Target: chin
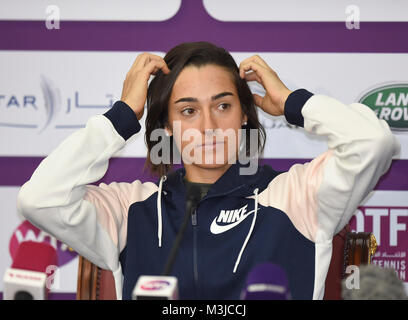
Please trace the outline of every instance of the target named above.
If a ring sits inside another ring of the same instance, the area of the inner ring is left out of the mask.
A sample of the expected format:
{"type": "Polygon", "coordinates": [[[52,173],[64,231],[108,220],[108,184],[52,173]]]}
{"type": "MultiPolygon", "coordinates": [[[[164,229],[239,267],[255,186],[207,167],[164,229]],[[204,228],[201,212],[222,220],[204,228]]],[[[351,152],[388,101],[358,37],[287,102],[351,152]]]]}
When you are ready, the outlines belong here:
{"type": "Polygon", "coordinates": [[[217,149],[209,149],[197,148],[190,154],[185,156],[187,161],[183,161],[202,169],[217,169],[224,168],[236,162],[238,158],[237,152],[238,151],[234,148],[228,151],[227,145],[223,148],[217,149]]]}
{"type": "Polygon", "coordinates": [[[192,164],[202,169],[206,169],[211,170],[223,168],[229,165],[227,161],[226,163],[220,164],[194,164],[196,163],[192,164]]]}
{"type": "Polygon", "coordinates": [[[236,162],[236,156],[230,159],[228,159],[228,152],[224,151],[223,156],[219,156],[212,152],[207,154],[203,153],[202,156],[201,161],[194,161],[194,165],[203,169],[213,169],[222,168],[236,162]]]}

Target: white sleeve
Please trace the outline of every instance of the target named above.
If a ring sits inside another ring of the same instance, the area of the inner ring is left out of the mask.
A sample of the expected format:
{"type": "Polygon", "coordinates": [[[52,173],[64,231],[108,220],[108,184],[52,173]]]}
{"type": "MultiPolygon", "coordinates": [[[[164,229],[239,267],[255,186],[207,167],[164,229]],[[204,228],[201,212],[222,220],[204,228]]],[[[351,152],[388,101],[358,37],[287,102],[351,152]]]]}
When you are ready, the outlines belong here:
{"type": "Polygon", "coordinates": [[[363,104],[355,103],[346,105],[330,97],[322,95],[314,95],[301,88],[290,95],[285,105],[285,115],[288,122],[304,127],[307,132],[327,137],[328,150],[308,163],[294,165],[287,171],[277,176],[259,196],[260,204],[277,208],[286,213],[298,231],[307,238],[315,243],[315,274],[313,299],[323,299],[325,280],[332,255],[332,238],[347,224],[361,202],[375,186],[380,178],[389,168],[393,158],[399,153],[400,147],[399,143],[384,120],[379,120],[373,111],[363,104]]]}
{"type": "Polygon", "coordinates": [[[327,242],[347,224],[361,202],[375,186],[381,176],[389,169],[392,159],[399,153],[400,145],[396,138],[391,132],[387,123],[383,120],[379,120],[373,111],[363,104],[357,103],[346,105],[330,97],[322,95],[313,95],[302,89],[292,93],[285,105],[285,116],[290,123],[303,126],[307,132],[327,137],[328,150],[308,163],[294,165],[288,171],[277,176],[260,195],[260,201],[266,205],[277,207],[287,214],[297,229],[307,238],[315,242],[327,242]]]}
{"type": "Polygon", "coordinates": [[[18,195],[17,204],[18,211],[36,226],[54,236],[71,247],[81,255],[102,268],[116,271],[119,267],[118,257],[126,242],[126,234],[128,207],[132,202],[144,199],[154,192],[156,186],[151,183],[142,184],[142,182],[101,184],[97,186],[91,184],[102,178],[108,169],[109,159],[118,151],[125,146],[125,138],[117,132],[124,132],[117,126],[124,126],[133,127],[127,137],[141,129],[140,125],[131,118],[127,106],[119,103],[114,105],[110,112],[110,118],[104,115],[98,115],[89,119],[85,128],[78,130],[63,141],[49,156],[44,159],[35,171],[29,181],[22,186],[18,195]],[[125,120],[119,114],[126,113],[125,120]]]}

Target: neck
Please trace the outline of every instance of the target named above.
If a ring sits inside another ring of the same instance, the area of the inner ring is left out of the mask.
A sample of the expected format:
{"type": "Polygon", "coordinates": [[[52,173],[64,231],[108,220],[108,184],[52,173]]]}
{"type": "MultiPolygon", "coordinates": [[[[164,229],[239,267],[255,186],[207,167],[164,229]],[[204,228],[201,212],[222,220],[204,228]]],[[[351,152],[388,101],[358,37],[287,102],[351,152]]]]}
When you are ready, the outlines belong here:
{"type": "Polygon", "coordinates": [[[203,183],[212,184],[216,182],[229,168],[232,164],[225,164],[224,166],[213,168],[202,168],[197,166],[193,164],[188,165],[184,164],[185,169],[186,173],[185,177],[189,182],[203,183]]]}

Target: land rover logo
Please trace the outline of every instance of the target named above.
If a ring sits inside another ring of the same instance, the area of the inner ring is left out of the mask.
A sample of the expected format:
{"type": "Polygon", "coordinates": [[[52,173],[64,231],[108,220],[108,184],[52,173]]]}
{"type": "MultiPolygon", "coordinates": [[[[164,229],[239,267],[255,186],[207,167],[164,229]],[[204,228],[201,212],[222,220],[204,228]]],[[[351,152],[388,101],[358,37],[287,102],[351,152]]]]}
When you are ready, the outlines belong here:
{"type": "Polygon", "coordinates": [[[368,92],[359,99],[359,102],[369,106],[376,114],[378,118],[386,121],[393,130],[408,130],[408,84],[393,84],[391,85],[382,86],[368,92]]]}

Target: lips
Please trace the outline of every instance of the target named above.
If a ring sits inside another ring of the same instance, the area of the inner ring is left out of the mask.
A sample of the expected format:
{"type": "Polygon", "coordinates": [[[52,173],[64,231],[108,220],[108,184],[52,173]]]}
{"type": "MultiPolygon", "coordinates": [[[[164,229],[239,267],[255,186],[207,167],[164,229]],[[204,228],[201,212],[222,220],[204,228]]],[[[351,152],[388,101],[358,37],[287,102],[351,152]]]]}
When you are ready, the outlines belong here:
{"type": "Polygon", "coordinates": [[[213,142],[207,142],[203,144],[197,146],[198,148],[202,148],[209,149],[214,148],[218,145],[224,144],[224,141],[215,141],[213,142]]]}

